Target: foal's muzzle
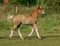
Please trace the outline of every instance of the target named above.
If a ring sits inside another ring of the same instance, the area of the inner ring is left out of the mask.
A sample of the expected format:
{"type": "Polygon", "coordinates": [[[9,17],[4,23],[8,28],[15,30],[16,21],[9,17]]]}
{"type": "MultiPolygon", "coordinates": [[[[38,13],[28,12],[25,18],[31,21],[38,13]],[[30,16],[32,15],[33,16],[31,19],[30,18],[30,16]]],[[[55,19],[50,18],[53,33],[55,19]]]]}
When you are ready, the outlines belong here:
{"type": "Polygon", "coordinates": [[[40,17],[44,17],[45,15],[45,11],[43,9],[41,14],[42,16],[40,17]]]}
{"type": "Polygon", "coordinates": [[[42,11],[42,15],[45,15],[45,13],[43,9],[42,11]]]}

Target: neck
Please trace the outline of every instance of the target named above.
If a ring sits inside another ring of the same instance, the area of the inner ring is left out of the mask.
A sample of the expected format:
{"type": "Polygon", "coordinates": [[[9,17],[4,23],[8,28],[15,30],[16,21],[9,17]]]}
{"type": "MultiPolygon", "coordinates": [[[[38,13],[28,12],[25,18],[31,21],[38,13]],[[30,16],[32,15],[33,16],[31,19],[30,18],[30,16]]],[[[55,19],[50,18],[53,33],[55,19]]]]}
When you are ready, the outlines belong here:
{"type": "Polygon", "coordinates": [[[36,10],[32,11],[32,13],[28,16],[31,16],[33,18],[37,18],[38,16],[38,12],[39,11],[36,10]]]}

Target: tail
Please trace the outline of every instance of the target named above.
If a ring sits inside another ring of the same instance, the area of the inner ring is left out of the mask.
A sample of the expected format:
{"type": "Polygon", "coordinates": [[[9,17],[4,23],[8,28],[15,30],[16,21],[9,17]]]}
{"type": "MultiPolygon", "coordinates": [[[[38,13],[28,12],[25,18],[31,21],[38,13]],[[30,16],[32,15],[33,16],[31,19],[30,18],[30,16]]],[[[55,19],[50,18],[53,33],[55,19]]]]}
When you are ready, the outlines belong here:
{"type": "Polygon", "coordinates": [[[9,21],[13,19],[14,15],[10,15],[10,13],[7,17],[8,22],[9,21]]]}

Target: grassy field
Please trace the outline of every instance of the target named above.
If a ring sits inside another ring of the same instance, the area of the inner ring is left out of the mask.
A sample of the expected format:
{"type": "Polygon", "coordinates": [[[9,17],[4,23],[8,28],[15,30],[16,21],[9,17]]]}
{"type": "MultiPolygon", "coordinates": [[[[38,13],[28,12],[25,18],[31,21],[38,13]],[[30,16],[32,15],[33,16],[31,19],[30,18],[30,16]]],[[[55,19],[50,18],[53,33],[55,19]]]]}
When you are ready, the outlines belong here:
{"type": "MultiPolygon", "coordinates": [[[[14,8],[11,8],[9,7],[11,9],[11,11],[9,9],[7,9],[8,7],[2,6],[0,7],[0,46],[60,46],[60,14],[54,13],[53,14],[46,13],[46,15],[43,17],[40,15],[39,18],[38,18],[37,27],[38,27],[39,33],[41,35],[42,39],[40,40],[36,36],[35,31],[34,34],[29,38],[27,36],[30,33],[31,30],[30,30],[30,26],[29,25],[21,25],[21,32],[24,38],[25,38],[25,40],[21,40],[21,38],[19,38],[17,31],[14,31],[14,36],[11,39],[9,39],[10,29],[12,25],[12,21],[9,22],[9,21],[7,21],[7,17],[9,12],[10,12],[11,14],[15,14],[14,10],[16,10],[14,8]],[[4,8],[5,7],[5,8],[4,8]]],[[[20,10],[18,9],[18,13],[27,14],[27,13],[30,13],[31,10],[32,8],[30,10],[23,10],[25,8],[19,7],[20,8],[20,10]],[[26,12],[25,12],[26,11],[26,12]]],[[[12,7],[13,7],[13,6],[12,7]]]]}

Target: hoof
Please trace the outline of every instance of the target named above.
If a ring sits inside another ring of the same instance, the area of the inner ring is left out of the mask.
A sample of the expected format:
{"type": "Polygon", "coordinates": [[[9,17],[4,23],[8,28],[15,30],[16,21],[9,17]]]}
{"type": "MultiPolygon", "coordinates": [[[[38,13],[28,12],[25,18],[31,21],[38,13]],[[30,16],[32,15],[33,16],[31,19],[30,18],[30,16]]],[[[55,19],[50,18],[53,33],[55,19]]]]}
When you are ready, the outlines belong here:
{"type": "Polygon", "coordinates": [[[8,37],[11,39],[11,36],[8,37]]]}
{"type": "Polygon", "coordinates": [[[19,37],[23,40],[25,39],[23,37],[19,37]]]}
{"type": "Polygon", "coordinates": [[[41,40],[43,38],[39,37],[37,37],[41,40]]]}
{"type": "Polygon", "coordinates": [[[23,40],[24,40],[24,38],[20,38],[23,40]]]}

